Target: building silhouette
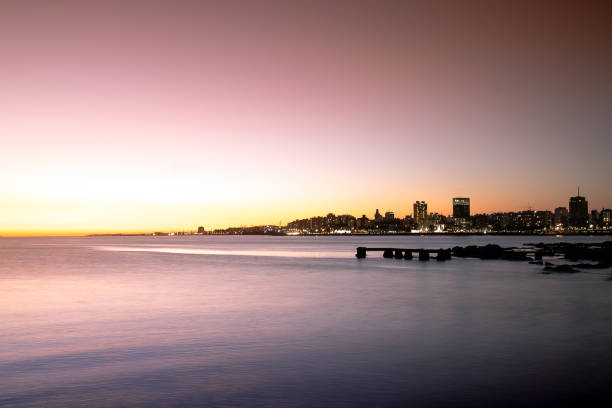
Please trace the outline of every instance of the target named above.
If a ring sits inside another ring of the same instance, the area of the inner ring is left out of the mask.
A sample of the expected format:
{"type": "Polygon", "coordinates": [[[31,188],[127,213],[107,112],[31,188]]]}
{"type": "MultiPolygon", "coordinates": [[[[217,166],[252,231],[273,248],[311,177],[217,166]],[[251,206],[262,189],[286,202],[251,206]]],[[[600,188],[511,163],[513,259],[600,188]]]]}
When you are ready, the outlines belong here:
{"type": "Polygon", "coordinates": [[[555,226],[564,227],[568,226],[568,221],[569,213],[567,208],[565,207],[557,207],[554,211],[554,216],[553,221],[555,226]]]}
{"type": "Polygon", "coordinates": [[[589,218],[589,223],[594,226],[595,226],[599,225],[600,221],[600,215],[599,211],[595,210],[591,210],[589,218]]]}
{"type": "Polygon", "coordinates": [[[470,217],[470,198],[461,198],[453,198],[453,218],[455,219],[467,221],[470,217]]]}
{"type": "Polygon", "coordinates": [[[413,213],[414,223],[418,226],[422,226],[425,221],[426,221],[427,217],[427,205],[425,201],[416,201],[413,206],[413,213]]]}
{"type": "Polygon", "coordinates": [[[378,210],[377,208],[374,216],[374,220],[379,222],[380,221],[384,220],[383,219],[382,215],[380,214],[379,209],[378,210]]]}
{"type": "Polygon", "coordinates": [[[572,227],[579,228],[586,227],[588,223],[589,219],[588,208],[588,202],[584,196],[580,196],[578,187],[578,192],[577,196],[570,197],[569,206],[569,226],[572,227]]]}
{"type": "Polygon", "coordinates": [[[600,219],[602,226],[606,227],[610,227],[612,224],[612,209],[602,209],[600,215],[600,219]]]}

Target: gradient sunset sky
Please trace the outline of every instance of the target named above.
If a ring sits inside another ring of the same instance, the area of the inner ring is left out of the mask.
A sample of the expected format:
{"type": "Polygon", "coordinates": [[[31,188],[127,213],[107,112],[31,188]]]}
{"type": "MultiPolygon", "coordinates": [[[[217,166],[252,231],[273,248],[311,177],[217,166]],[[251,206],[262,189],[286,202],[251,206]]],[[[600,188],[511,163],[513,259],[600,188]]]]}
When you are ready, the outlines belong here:
{"type": "Polygon", "coordinates": [[[579,184],[591,208],[612,207],[612,31],[610,7],[605,2],[391,1],[53,1],[1,0],[0,13],[0,235],[176,230],[279,223],[330,212],[372,216],[376,208],[403,216],[411,213],[414,200],[427,200],[430,210],[450,214],[452,196],[471,196],[472,213],[565,207],[579,184]]]}

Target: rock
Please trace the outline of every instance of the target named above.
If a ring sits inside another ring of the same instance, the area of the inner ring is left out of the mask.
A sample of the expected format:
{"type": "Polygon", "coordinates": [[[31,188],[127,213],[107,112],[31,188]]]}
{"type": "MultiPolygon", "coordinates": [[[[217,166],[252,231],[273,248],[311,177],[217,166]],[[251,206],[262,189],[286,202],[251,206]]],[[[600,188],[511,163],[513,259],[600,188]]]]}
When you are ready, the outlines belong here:
{"type": "Polygon", "coordinates": [[[443,261],[450,260],[451,258],[451,250],[449,249],[441,249],[438,251],[437,260],[439,261],[443,261]]]}
{"type": "Polygon", "coordinates": [[[487,245],[479,248],[480,254],[480,259],[498,259],[502,256],[504,252],[502,248],[498,245],[493,244],[489,244],[487,245]]]}
{"type": "Polygon", "coordinates": [[[601,263],[593,264],[582,263],[578,264],[572,265],[572,267],[582,269],[605,269],[610,268],[610,264],[601,263]]]}
{"type": "Polygon", "coordinates": [[[531,258],[528,258],[526,253],[524,252],[520,252],[509,250],[505,250],[507,251],[503,251],[501,255],[501,259],[515,261],[527,261],[531,258]]]}
{"type": "Polygon", "coordinates": [[[580,272],[569,265],[558,265],[556,266],[546,266],[542,269],[545,271],[553,272],[566,273],[575,273],[580,272]]]}

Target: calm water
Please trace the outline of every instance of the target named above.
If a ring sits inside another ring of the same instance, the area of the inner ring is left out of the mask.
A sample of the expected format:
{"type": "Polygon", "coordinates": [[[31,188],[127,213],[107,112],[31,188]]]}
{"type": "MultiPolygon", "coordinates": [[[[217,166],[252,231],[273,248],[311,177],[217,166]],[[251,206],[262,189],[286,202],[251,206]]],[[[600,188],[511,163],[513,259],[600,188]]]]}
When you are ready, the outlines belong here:
{"type": "MultiPolygon", "coordinates": [[[[612,281],[605,281],[611,270],[565,275],[542,275],[540,266],[518,262],[455,259],[442,263],[382,259],[379,254],[358,261],[353,255],[356,245],[385,245],[434,248],[489,243],[516,245],[531,241],[560,241],[552,237],[125,237],[0,239],[0,406],[92,407],[139,406],[423,406],[541,406],[545,405],[612,406],[612,281]]],[[[565,237],[565,241],[603,241],[610,237],[580,238],[565,237]]]]}

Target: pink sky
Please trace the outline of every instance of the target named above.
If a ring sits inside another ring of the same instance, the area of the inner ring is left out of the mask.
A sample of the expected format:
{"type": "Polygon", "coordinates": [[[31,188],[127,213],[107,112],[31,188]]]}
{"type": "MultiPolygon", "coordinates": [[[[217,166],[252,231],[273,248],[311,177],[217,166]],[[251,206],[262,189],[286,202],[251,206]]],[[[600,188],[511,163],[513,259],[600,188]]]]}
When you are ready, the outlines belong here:
{"type": "Polygon", "coordinates": [[[287,222],[298,218],[333,212],[371,215],[378,208],[408,215],[415,200],[426,200],[431,210],[449,214],[453,195],[472,197],[472,212],[554,208],[566,204],[579,183],[592,208],[612,207],[611,179],[612,37],[605,10],[583,4],[538,6],[517,2],[483,8],[472,2],[450,2],[433,7],[426,2],[262,2],[60,1],[46,2],[2,1],[0,13],[0,233],[125,231],[287,222]]]}

